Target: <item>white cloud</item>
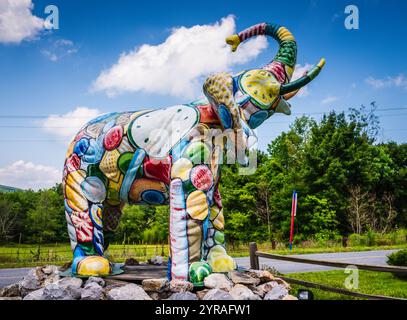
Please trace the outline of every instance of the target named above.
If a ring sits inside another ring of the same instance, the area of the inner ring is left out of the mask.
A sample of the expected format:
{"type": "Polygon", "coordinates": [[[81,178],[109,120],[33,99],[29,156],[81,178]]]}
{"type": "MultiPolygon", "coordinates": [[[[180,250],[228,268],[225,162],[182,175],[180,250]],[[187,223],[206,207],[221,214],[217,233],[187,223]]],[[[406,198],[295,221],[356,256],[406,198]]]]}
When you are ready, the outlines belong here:
{"type": "Polygon", "coordinates": [[[389,76],[383,79],[377,79],[371,76],[365,79],[365,82],[372,87],[376,89],[390,88],[393,87],[402,88],[406,90],[407,90],[407,78],[402,74],[401,74],[396,77],[391,77],[389,76]]]}
{"type": "Polygon", "coordinates": [[[35,190],[53,187],[57,183],[62,181],[62,171],[50,166],[40,165],[22,160],[18,160],[10,165],[2,168],[0,168],[0,184],[25,189],[31,189],[35,190]]]}
{"type": "Polygon", "coordinates": [[[63,39],[58,39],[50,44],[47,48],[42,50],[41,53],[50,60],[50,61],[55,62],[61,59],[62,58],[69,56],[76,53],[78,50],[75,46],[73,42],[71,40],[63,39]]]}
{"type": "Polygon", "coordinates": [[[51,115],[43,121],[42,126],[45,131],[62,137],[67,138],[67,141],[74,136],[83,125],[88,121],[94,118],[101,113],[98,109],[93,109],[85,107],[78,107],[74,109],[74,110],[61,115],[51,115]]]}
{"type": "MultiPolygon", "coordinates": [[[[310,70],[313,66],[313,65],[307,63],[303,65],[299,64],[296,65],[291,81],[293,81],[303,76],[305,72],[310,70]]],[[[308,96],[310,95],[310,91],[308,86],[306,86],[302,88],[301,89],[295,97],[303,98],[308,96]]]]}
{"type": "Polygon", "coordinates": [[[102,71],[93,84],[92,89],[96,91],[106,91],[110,96],[126,92],[132,92],[141,91],[165,94],[187,98],[192,98],[200,93],[203,77],[211,73],[228,70],[235,65],[243,64],[256,56],[267,47],[267,39],[262,36],[251,39],[241,45],[235,53],[231,52],[230,47],[225,44],[225,38],[235,33],[235,22],[233,16],[229,16],[214,24],[210,25],[196,25],[190,28],[184,27],[174,28],[166,40],[158,45],[151,45],[145,44],[130,51],[121,54],[116,64],[109,68],[102,71]]]}
{"type": "Polygon", "coordinates": [[[329,96],[327,97],[321,101],[321,104],[329,104],[334,102],[338,100],[338,97],[333,96],[329,96]]]}
{"type": "Polygon", "coordinates": [[[24,40],[34,39],[45,26],[45,22],[42,18],[37,17],[32,14],[33,4],[30,0],[0,0],[0,43],[15,43],[17,44],[24,40]]]}

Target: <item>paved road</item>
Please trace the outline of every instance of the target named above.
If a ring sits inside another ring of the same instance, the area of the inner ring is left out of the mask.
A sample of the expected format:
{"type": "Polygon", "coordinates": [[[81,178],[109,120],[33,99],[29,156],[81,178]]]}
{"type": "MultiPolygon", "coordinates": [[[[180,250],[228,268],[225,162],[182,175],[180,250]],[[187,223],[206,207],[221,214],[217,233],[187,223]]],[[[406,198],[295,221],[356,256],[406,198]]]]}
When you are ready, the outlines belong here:
{"type": "MultiPolygon", "coordinates": [[[[306,258],[318,260],[329,260],[349,263],[350,265],[353,263],[376,265],[386,265],[387,255],[398,250],[377,250],[373,251],[349,252],[330,253],[312,254],[292,255],[295,256],[301,256],[302,258],[306,258]]],[[[273,267],[283,274],[305,272],[332,270],[338,269],[338,268],[307,264],[285,261],[260,258],[260,266],[267,265],[273,267]]],[[[236,262],[243,267],[250,267],[250,261],[248,257],[244,257],[242,258],[235,258],[236,262]]]]}
{"type": "Polygon", "coordinates": [[[0,288],[19,281],[20,280],[24,277],[31,268],[11,268],[9,269],[0,269],[0,288]]]}
{"type": "MultiPolygon", "coordinates": [[[[311,254],[304,254],[300,257],[315,259],[339,261],[344,262],[348,262],[349,264],[356,263],[375,265],[386,265],[386,256],[397,250],[379,250],[375,251],[351,252],[333,253],[311,254]]],[[[316,271],[333,270],[336,268],[314,265],[306,264],[275,260],[260,258],[260,265],[266,264],[275,268],[282,273],[288,273],[307,272],[316,271]]],[[[0,269],[0,287],[2,287],[17,282],[25,276],[30,268],[14,268],[12,269],[0,269]]],[[[241,258],[235,258],[238,264],[243,267],[249,267],[250,263],[248,257],[243,257],[241,258]]]]}

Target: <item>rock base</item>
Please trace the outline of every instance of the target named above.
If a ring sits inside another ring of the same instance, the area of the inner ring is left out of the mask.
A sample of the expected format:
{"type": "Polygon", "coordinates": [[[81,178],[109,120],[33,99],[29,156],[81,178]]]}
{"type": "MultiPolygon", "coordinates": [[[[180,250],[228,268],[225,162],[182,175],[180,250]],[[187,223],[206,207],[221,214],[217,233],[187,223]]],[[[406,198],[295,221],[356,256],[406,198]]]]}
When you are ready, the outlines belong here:
{"type": "Polygon", "coordinates": [[[268,271],[250,270],[242,272],[238,271],[232,271],[227,274],[219,273],[212,273],[204,279],[204,287],[194,288],[193,284],[187,281],[175,280],[169,281],[165,278],[143,280],[141,285],[124,281],[113,280],[108,278],[90,277],[85,281],[79,278],[67,277],[61,279],[59,267],[50,265],[49,266],[39,267],[30,270],[28,274],[19,282],[0,289],[0,300],[124,300],[296,300],[297,298],[289,294],[291,289],[288,283],[272,274],[268,271]]]}

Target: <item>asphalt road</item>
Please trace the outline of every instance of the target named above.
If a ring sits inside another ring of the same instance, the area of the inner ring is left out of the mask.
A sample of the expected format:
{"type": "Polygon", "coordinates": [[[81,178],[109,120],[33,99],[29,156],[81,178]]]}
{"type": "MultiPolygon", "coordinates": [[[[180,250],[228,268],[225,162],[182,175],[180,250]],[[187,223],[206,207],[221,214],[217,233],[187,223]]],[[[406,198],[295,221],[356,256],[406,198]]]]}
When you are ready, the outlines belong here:
{"type": "MultiPolygon", "coordinates": [[[[306,258],[346,262],[350,264],[355,263],[374,265],[386,265],[386,256],[397,250],[378,250],[376,251],[350,252],[334,253],[310,254],[304,254],[300,257],[306,258]]],[[[275,260],[260,258],[260,266],[267,265],[274,267],[280,272],[285,274],[288,273],[309,272],[316,271],[333,270],[337,268],[314,265],[275,260]]],[[[15,268],[11,269],[0,269],[0,287],[6,286],[13,283],[17,282],[25,276],[30,268],[15,268]]],[[[250,267],[249,257],[243,257],[241,258],[235,258],[236,262],[243,267],[250,267]]]]}
{"type": "MultiPolygon", "coordinates": [[[[312,254],[292,255],[293,257],[297,256],[301,256],[302,258],[306,258],[318,260],[329,260],[349,263],[350,265],[354,263],[373,265],[386,265],[387,255],[398,250],[376,250],[374,251],[348,252],[328,253],[312,254]]],[[[259,257],[260,268],[263,265],[267,265],[273,267],[283,274],[332,270],[337,270],[338,268],[315,265],[311,264],[297,263],[286,261],[267,259],[259,257]]],[[[236,262],[243,267],[250,267],[250,262],[248,257],[244,257],[242,258],[235,258],[236,262]]]]}

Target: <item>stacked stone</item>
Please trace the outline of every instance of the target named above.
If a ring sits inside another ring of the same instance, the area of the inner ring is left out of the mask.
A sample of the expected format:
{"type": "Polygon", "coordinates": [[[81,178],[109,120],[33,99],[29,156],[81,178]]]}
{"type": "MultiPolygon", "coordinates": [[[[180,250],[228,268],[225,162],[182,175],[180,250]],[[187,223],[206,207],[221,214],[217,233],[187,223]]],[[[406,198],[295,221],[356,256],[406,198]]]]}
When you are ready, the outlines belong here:
{"type": "Polygon", "coordinates": [[[290,288],[289,284],[265,270],[232,271],[228,273],[212,273],[204,279],[202,287],[196,288],[191,282],[180,280],[169,281],[165,278],[143,280],[141,285],[122,281],[92,277],[85,280],[78,278],[66,277],[60,278],[58,266],[46,266],[31,269],[27,275],[19,282],[0,289],[0,300],[135,300],[297,300],[294,296],[289,294],[290,288]]]}

